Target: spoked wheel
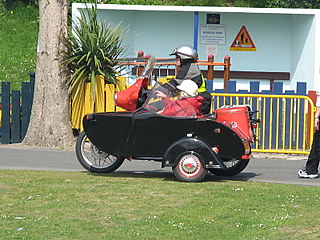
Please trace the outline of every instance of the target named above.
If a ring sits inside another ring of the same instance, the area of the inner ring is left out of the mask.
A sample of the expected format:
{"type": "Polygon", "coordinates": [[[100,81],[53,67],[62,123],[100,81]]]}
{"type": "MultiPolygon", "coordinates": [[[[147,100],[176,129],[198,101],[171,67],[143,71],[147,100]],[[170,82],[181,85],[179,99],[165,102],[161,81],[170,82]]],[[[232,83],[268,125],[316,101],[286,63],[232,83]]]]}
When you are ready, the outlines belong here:
{"type": "Polygon", "coordinates": [[[193,152],[188,152],[181,154],[178,158],[178,162],[176,166],[173,169],[174,174],[177,179],[181,181],[190,182],[198,182],[202,180],[206,175],[207,171],[203,166],[200,156],[197,153],[193,152]]]}
{"type": "Polygon", "coordinates": [[[228,159],[223,159],[224,164],[226,165],[227,169],[208,169],[210,172],[218,176],[232,176],[237,174],[244,170],[247,165],[248,165],[249,161],[249,159],[239,159],[232,158],[228,159]]]}
{"type": "Polygon", "coordinates": [[[86,135],[85,132],[81,132],[77,138],[76,147],[76,153],[78,160],[82,166],[86,169],[91,172],[100,173],[109,173],[114,171],[121,166],[125,158],[112,155],[107,153],[100,150],[94,145],[90,141],[86,135]]]}

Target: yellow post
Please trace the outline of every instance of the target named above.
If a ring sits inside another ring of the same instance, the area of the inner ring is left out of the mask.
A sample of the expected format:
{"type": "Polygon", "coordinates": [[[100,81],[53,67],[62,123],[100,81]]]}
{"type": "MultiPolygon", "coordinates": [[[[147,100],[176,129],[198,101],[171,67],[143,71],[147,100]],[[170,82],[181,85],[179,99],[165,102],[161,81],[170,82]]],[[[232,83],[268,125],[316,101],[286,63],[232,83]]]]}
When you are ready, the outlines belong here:
{"type": "Polygon", "coordinates": [[[83,130],[82,121],[83,117],[86,113],[90,113],[93,112],[93,102],[91,96],[91,83],[89,82],[85,82],[83,86],[81,88],[76,98],[75,96],[75,92],[72,92],[71,116],[72,128],[83,130]]]}
{"type": "Polygon", "coordinates": [[[97,75],[96,78],[96,97],[95,108],[95,112],[104,112],[105,110],[105,98],[104,83],[105,81],[104,76],[100,75],[97,75]]]}
{"type": "Polygon", "coordinates": [[[80,105],[78,112],[79,111],[77,128],[80,129],[80,132],[83,131],[83,127],[82,122],[83,117],[88,113],[93,113],[94,111],[94,105],[93,100],[91,94],[91,84],[90,82],[86,82],[85,84],[83,93],[84,93],[79,101],[79,105],[80,105]]]}
{"type": "MultiPolygon", "coordinates": [[[[127,89],[128,85],[127,87],[126,81],[126,77],[122,76],[118,76],[120,77],[117,77],[117,81],[115,87],[115,92],[117,92],[127,89]]],[[[126,110],[117,106],[115,106],[115,111],[126,111],[126,110]]]]}
{"type": "Polygon", "coordinates": [[[124,90],[127,88],[126,81],[126,77],[122,76],[118,76],[117,79],[115,86],[115,90],[116,92],[124,90]]]}
{"type": "Polygon", "coordinates": [[[113,84],[105,84],[105,93],[106,97],[105,110],[107,112],[111,112],[115,111],[114,92],[115,94],[115,85],[113,84]]]}
{"type": "Polygon", "coordinates": [[[85,89],[84,93],[85,92],[83,101],[84,103],[83,115],[87,114],[88,113],[93,113],[94,111],[94,107],[93,100],[91,96],[91,82],[86,82],[85,85],[85,89]]]}

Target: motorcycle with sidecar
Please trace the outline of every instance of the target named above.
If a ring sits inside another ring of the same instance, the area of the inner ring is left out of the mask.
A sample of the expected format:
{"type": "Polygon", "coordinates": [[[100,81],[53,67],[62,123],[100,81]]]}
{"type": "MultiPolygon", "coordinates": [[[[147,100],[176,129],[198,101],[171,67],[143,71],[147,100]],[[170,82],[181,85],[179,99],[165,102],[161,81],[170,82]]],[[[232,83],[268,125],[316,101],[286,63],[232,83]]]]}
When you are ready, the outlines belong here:
{"type": "MultiPolygon", "coordinates": [[[[181,181],[192,182],[201,181],[206,175],[208,171],[219,176],[232,176],[241,172],[248,165],[251,154],[251,145],[256,138],[254,129],[259,121],[253,118],[254,111],[248,105],[232,106],[224,106],[218,109],[212,114],[201,116],[193,116],[183,117],[167,116],[162,114],[164,106],[163,99],[157,96],[156,91],[164,91],[168,94],[164,85],[155,85],[150,92],[148,86],[156,59],[148,55],[147,63],[142,74],[132,86],[116,94],[115,99],[117,105],[127,110],[120,112],[111,112],[91,113],[84,116],[83,121],[84,131],[79,134],[76,144],[76,152],[77,158],[81,165],[90,172],[101,173],[110,173],[119,168],[125,159],[134,160],[150,160],[160,162],[162,167],[171,167],[176,178],[181,181]]],[[[176,98],[172,92],[171,99],[176,98]]]]}

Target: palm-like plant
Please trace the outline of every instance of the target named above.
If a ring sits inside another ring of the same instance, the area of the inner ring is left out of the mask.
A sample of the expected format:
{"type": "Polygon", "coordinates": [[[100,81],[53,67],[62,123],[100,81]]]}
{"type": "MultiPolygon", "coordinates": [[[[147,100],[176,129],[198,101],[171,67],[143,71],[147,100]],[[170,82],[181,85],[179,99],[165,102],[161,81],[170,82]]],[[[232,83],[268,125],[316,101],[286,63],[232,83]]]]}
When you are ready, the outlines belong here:
{"type": "Polygon", "coordinates": [[[92,8],[88,8],[86,12],[82,9],[80,11],[80,17],[73,21],[72,27],[68,31],[68,36],[64,39],[66,50],[63,54],[64,56],[64,63],[69,71],[67,83],[70,91],[73,93],[73,97],[76,98],[83,91],[85,82],[90,80],[91,84],[91,96],[94,102],[96,98],[96,91],[97,87],[96,76],[101,75],[105,77],[106,81],[112,83],[116,83],[116,76],[118,73],[115,67],[120,62],[119,57],[124,51],[125,47],[122,46],[123,32],[119,25],[112,28],[110,24],[106,26],[102,21],[98,21],[97,16],[97,10],[94,4],[92,8]]]}

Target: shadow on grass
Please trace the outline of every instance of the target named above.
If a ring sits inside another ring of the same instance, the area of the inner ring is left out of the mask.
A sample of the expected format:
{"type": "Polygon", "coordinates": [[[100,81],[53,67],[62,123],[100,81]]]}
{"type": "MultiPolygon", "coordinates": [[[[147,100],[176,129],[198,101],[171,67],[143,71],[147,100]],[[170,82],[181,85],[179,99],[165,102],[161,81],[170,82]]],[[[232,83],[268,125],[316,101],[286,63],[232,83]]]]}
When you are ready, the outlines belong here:
{"type": "MultiPolygon", "coordinates": [[[[124,178],[128,177],[133,178],[160,178],[164,180],[165,181],[178,181],[174,175],[172,171],[154,170],[150,171],[116,171],[112,173],[105,174],[93,173],[88,172],[88,174],[95,176],[115,177],[124,178]]],[[[201,181],[204,182],[221,182],[226,180],[239,181],[247,181],[260,175],[255,173],[247,172],[240,173],[234,176],[229,177],[225,176],[217,176],[208,172],[206,177],[201,181]]]]}

